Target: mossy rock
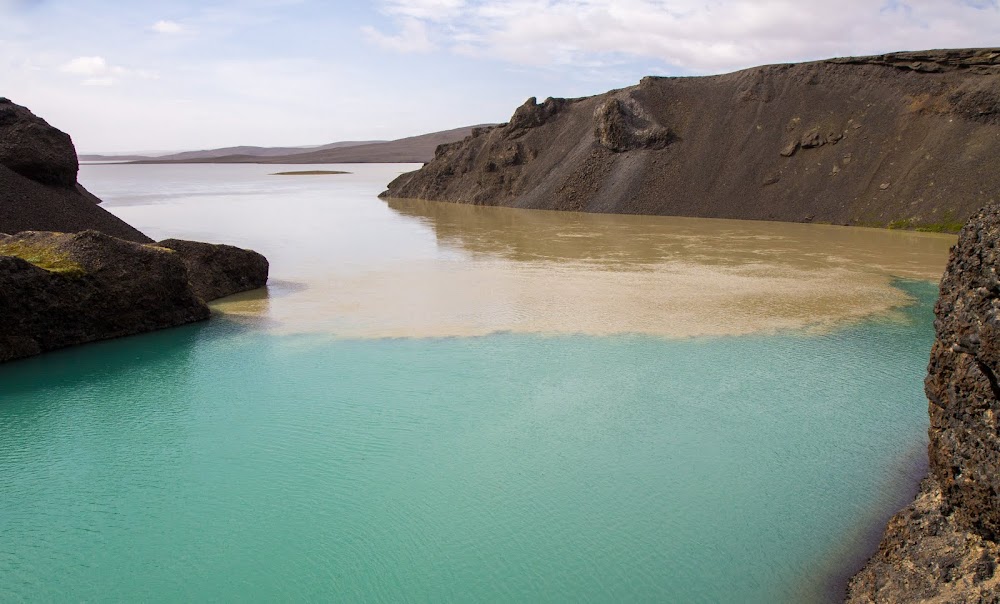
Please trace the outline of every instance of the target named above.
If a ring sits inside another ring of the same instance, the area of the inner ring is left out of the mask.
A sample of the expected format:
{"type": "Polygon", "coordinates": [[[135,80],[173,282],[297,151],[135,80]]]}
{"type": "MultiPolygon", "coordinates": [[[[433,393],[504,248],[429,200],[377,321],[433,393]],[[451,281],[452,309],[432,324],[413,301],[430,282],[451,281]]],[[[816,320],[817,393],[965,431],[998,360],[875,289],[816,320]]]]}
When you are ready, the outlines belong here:
{"type": "Polygon", "coordinates": [[[47,271],[76,279],[83,276],[87,273],[82,266],[70,259],[67,254],[45,246],[34,245],[20,241],[13,241],[6,243],[0,243],[0,255],[17,257],[47,271]]]}

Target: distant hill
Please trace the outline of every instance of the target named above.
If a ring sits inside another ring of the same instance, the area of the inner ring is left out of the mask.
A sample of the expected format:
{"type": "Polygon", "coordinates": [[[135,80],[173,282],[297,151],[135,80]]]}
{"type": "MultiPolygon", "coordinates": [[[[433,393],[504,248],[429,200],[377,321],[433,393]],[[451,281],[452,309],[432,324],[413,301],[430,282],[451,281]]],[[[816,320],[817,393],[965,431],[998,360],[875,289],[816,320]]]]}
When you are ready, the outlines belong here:
{"type": "Polygon", "coordinates": [[[82,162],[124,162],[148,159],[152,158],[154,156],[136,155],[114,155],[92,154],[82,154],[77,158],[82,162]]]}
{"type": "Polygon", "coordinates": [[[173,161],[182,162],[192,160],[201,160],[236,155],[258,157],[264,157],[277,156],[371,144],[385,142],[381,140],[368,140],[364,141],[344,141],[315,146],[281,147],[241,146],[153,155],[133,154],[124,155],[84,154],[79,156],[80,161],[173,161]]]}
{"type": "Polygon", "coordinates": [[[160,157],[134,159],[135,163],[250,163],[287,164],[364,163],[423,163],[431,161],[438,145],[456,142],[470,135],[473,129],[482,126],[469,126],[461,128],[387,141],[338,142],[311,149],[289,148],[234,147],[226,149],[183,153],[160,157]]]}

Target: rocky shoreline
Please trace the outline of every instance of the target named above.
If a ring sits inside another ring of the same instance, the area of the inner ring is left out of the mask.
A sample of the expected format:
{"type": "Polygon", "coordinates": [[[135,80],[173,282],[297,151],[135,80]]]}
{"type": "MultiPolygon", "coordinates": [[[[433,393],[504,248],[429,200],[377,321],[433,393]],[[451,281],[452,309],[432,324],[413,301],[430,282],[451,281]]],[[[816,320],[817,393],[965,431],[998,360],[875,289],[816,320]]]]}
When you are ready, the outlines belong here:
{"type": "Polygon", "coordinates": [[[849,583],[847,602],[1000,602],[1000,545],[996,542],[1000,534],[1000,425],[1000,391],[996,376],[1000,366],[1000,274],[1000,206],[992,205],[979,212],[963,227],[943,277],[935,310],[935,337],[924,387],[929,401],[929,472],[915,501],[897,514],[889,523],[876,554],[849,583]]]}
{"type": "Polygon", "coordinates": [[[136,334],[207,319],[211,314],[206,302],[236,293],[265,286],[268,276],[268,262],[261,254],[236,247],[171,239],[157,243],[97,205],[101,202],[77,183],[78,161],[71,138],[7,99],[0,99],[0,363],[76,344],[136,334]]]}

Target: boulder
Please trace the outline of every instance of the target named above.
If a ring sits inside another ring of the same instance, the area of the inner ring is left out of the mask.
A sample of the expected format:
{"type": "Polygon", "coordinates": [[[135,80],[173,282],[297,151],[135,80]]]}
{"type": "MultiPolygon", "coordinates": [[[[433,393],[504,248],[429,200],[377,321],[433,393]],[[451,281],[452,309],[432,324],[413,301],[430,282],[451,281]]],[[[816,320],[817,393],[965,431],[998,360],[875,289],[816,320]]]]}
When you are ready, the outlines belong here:
{"type": "Polygon", "coordinates": [[[207,319],[210,311],[190,285],[187,267],[179,254],[166,249],[124,240],[94,231],[80,233],[24,232],[14,235],[0,235],[0,362],[76,344],[146,332],[207,319]]]}
{"type": "Polygon", "coordinates": [[[604,147],[614,152],[622,152],[640,149],[658,150],[662,149],[671,143],[674,137],[670,130],[652,120],[635,99],[630,97],[623,99],[614,97],[599,106],[595,112],[595,136],[604,147]]]}
{"type": "Polygon", "coordinates": [[[245,291],[264,287],[267,281],[269,268],[268,260],[262,255],[254,251],[223,244],[213,244],[175,239],[168,239],[155,244],[159,247],[173,250],[183,261],[187,267],[191,284],[196,295],[206,302],[245,291]]]}

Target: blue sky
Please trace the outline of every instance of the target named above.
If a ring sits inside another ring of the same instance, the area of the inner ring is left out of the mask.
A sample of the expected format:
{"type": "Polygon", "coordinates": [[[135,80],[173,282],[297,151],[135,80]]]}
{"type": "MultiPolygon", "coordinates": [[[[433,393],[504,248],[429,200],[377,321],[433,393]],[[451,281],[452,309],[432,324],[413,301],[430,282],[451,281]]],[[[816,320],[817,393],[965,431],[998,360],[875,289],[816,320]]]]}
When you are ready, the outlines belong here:
{"type": "Polygon", "coordinates": [[[644,75],[689,75],[719,73],[760,64],[912,49],[1000,45],[1000,8],[995,0],[433,0],[350,2],[299,0],[223,0],[162,2],[89,0],[0,0],[0,94],[24,105],[73,136],[80,151],[178,150],[242,144],[299,145],[345,140],[400,137],[477,123],[503,121],[529,96],[582,96],[634,84],[644,75]]]}

